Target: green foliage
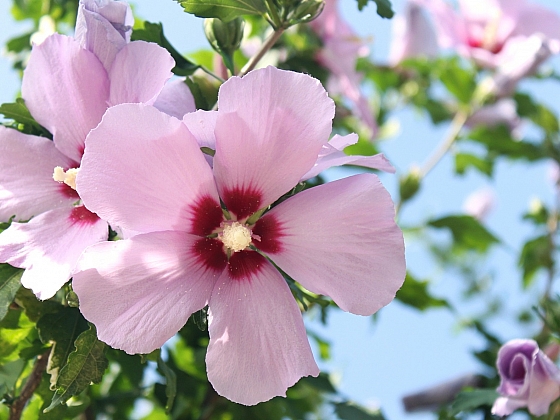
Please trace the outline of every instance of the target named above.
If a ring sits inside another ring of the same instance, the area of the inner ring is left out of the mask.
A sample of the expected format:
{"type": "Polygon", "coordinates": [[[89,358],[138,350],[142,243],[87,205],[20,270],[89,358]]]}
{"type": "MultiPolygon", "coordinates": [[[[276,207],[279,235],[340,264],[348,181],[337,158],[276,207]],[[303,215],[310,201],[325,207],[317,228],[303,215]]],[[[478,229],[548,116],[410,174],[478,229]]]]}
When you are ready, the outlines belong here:
{"type": "Polygon", "coordinates": [[[141,40],[149,42],[154,42],[167,50],[175,61],[175,66],[172,70],[174,74],[181,76],[187,76],[191,74],[200,67],[187,59],[174,48],[164,35],[162,23],[152,23],[144,20],[143,24],[143,28],[134,29],[131,36],[131,40],[141,40]]]}
{"type": "Polygon", "coordinates": [[[9,308],[13,301],[17,292],[21,286],[20,280],[23,270],[11,266],[7,264],[0,264],[0,322],[6,315],[9,308]]]}
{"type": "Polygon", "coordinates": [[[19,309],[10,309],[5,317],[0,323],[0,342],[3,344],[0,347],[0,365],[10,361],[16,360],[20,358],[19,352],[27,347],[29,347],[34,338],[35,332],[34,325],[27,317],[24,312],[19,309]]]}
{"type": "Polygon", "coordinates": [[[461,65],[463,63],[458,59],[440,59],[436,64],[435,73],[446,88],[461,104],[469,104],[476,87],[476,79],[475,81],[476,72],[471,68],[466,68],[461,65]]]}
{"type": "Polygon", "coordinates": [[[463,175],[470,168],[475,169],[487,176],[492,177],[494,166],[493,160],[481,158],[472,154],[468,153],[457,153],[455,156],[455,170],[457,174],[463,175]]]}
{"type": "Polygon", "coordinates": [[[523,273],[523,286],[528,287],[531,283],[539,269],[544,269],[551,270],[554,266],[553,251],[554,253],[554,246],[549,235],[542,235],[526,242],[523,247],[519,260],[519,265],[522,269],[523,273]]]}
{"type": "Polygon", "coordinates": [[[424,311],[431,308],[449,307],[449,303],[444,299],[433,297],[428,289],[429,281],[425,280],[419,280],[414,278],[408,271],[403,285],[396,295],[396,299],[408,306],[412,307],[420,311],[424,311]]]}
{"type": "Polygon", "coordinates": [[[240,16],[247,15],[262,15],[266,13],[265,3],[261,0],[175,0],[183,7],[185,11],[199,17],[208,18],[218,18],[226,22],[228,22],[240,16]]]}
{"type": "Polygon", "coordinates": [[[451,414],[453,416],[465,411],[470,411],[482,406],[491,406],[499,395],[493,387],[492,389],[480,389],[468,390],[460,392],[455,399],[451,407],[451,414]]]}
{"type": "Polygon", "coordinates": [[[15,387],[16,383],[24,368],[25,367],[26,361],[22,359],[17,359],[6,363],[0,364],[0,398],[4,395],[12,392],[15,387]]]}
{"type": "Polygon", "coordinates": [[[340,420],[385,420],[384,416],[378,412],[371,412],[348,401],[337,403],[333,403],[334,409],[335,407],[335,412],[340,420]]]}
{"type": "MultiPolygon", "coordinates": [[[[388,0],[371,0],[376,4],[377,8],[377,14],[383,18],[391,19],[394,15],[394,11],[392,9],[392,3],[388,0]]],[[[370,0],[358,0],[358,7],[360,11],[367,5],[370,0]]]]}
{"type": "Polygon", "coordinates": [[[169,367],[166,364],[163,360],[160,355],[158,358],[157,363],[158,371],[163,374],[166,380],[166,386],[165,393],[167,398],[165,406],[166,413],[169,414],[173,405],[174,400],[177,392],[177,377],[174,371],[169,367]]]}
{"type": "Polygon", "coordinates": [[[15,103],[5,103],[0,105],[0,114],[4,115],[8,119],[14,120],[19,130],[27,134],[39,135],[52,138],[49,132],[39,124],[35,120],[31,115],[23,99],[21,98],[17,98],[15,103]]]}
{"type": "Polygon", "coordinates": [[[461,249],[477,251],[482,253],[487,251],[491,245],[501,242],[497,238],[486,229],[478,220],[471,216],[465,215],[459,215],[457,216],[449,216],[429,221],[427,225],[440,229],[447,229],[451,232],[455,246],[461,249]]]}
{"type": "Polygon", "coordinates": [[[108,365],[108,362],[104,354],[106,345],[97,339],[95,328],[91,324],[89,329],[81,333],[74,342],[75,350],[69,354],[67,364],[60,370],[56,385],[56,392],[50,405],[45,411],[50,411],[58,405],[66,402],[69,398],[82,392],[92,383],[98,383],[102,380],[104,372],[108,365]]]}
{"type": "Polygon", "coordinates": [[[403,176],[399,179],[399,192],[402,203],[409,200],[417,194],[420,188],[421,184],[421,177],[418,171],[414,170],[403,176]]]}
{"type": "Polygon", "coordinates": [[[546,157],[546,151],[540,146],[531,142],[514,140],[511,135],[510,131],[506,126],[488,127],[481,126],[474,129],[467,135],[469,139],[481,144],[486,147],[489,155],[500,156],[506,157],[512,159],[523,159],[533,161],[546,157]]]}

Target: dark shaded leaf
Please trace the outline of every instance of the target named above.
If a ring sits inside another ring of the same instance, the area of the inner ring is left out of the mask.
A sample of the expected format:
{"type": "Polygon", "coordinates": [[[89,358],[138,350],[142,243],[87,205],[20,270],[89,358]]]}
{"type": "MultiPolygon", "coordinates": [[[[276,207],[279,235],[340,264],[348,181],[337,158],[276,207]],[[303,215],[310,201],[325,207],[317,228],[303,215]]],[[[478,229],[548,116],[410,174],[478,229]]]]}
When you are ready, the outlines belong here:
{"type": "Polygon", "coordinates": [[[161,355],[158,357],[157,364],[158,371],[163,374],[166,379],[166,384],[165,393],[167,398],[165,406],[166,413],[169,414],[173,405],[173,402],[177,393],[177,378],[175,372],[162,360],[161,355]]]}
{"type": "Polygon", "coordinates": [[[36,121],[31,115],[23,99],[21,98],[17,98],[15,103],[5,103],[0,105],[0,114],[4,115],[8,119],[14,120],[15,122],[23,125],[25,130],[21,130],[28,134],[37,134],[52,138],[49,132],[36,121]]]}
{"type": "Polygon", "coordinates": [[[497,238],[486,229],[478,220],[471,216],[465,215],[449,216],[428,222],[428,225],[437,228],[445,228],[450,230],[453,237],[454,243],[458,247],[485,253],[489,247],[494,244],[500,242],[497,238]]]}
{"type": "Polygon", "coordinates": [[[266,11],[264,2],[261,0],[176,0],[184,9],[187,13],[191,13],[198,17],[209,18],[218,18],[226,22],[243,15],[263,15],[266,11]]]}
{"type": "Polygon", "coordinates": [[[21,286],[20,280],[23,270],[18,268],[13,267],[8,264],[0,264],[0,321],[6,316],[8,309],[15,297],[17,292],[21,286]]]}
{"type": "Polygon", "coordinates": [[[22,372],[25,365],[26,361],[22,359],[17,359],[10,362],[0,364],[0,397],[9,392],[14,388],[19,377],[22,372]]]}
{"type": "Polygon", "coordinates": [[[449,307],[449,303],[444,299],[432,297],[428,289],[429,282],[425,280],[418,280],[409,273],[407,273],[403,286],[397,292],[395,298],[401,302],[418,310],[423,311],[430,308],[445,307],[449,307]]]}
{"type": "Polygon", "coordinates": [[[461,175],[465,173],[468,168],[473,168],[486,175],[490,177],[492,176],[493,168],[493,161],[488,159],[483,159],[474,155],[466,153],[457,153],[455,156],[455,172],[461,175]]]}
{"type": "Polygon", "coordinates": [[[380,413],[372,413],[367,411],[363,408],[351,402],[347,401],[345,402],[337,403],[333,403],[334,408],[336,414],[340,420],[385,420],[384,416],[380,413]]]}
{"type": "MultiPolygon", "coordinates": [[[[377,9],[377,14],[383,18],[391,19],[394,15],[394,11],[392,9],[392,3],[388,0],[370,0],[376,3],[377,9]]],[[[358,7],[360,11],[366,6],[369,0],[358,0],[358,7]]]]}
{"type": "Polygon", "coordinates": [[[301,384],[305,384],[314,388],[320,391],[333,394],[338,393],[334,387],[327,373],[321,372],[318,377],[314,377],[310,376],[304,377],[299,381],[301,384]]]}
{"type": "Polygon", "coordinates": [[[45,411],[47,412],[53,409],[60,404],[65,402],[71,397],[79,394],[83,391],[92,383],[99,383],[102,379],[104,372],[108,366],[108,362],[104,354],[106,345],[97,339],[96,334],[95,327],[90,324],[90,328],[79,335],[75,342],[75,350],[69,355],[67,364],[61,369],[56,386],[56,392],[50,405],[45,411]]]}

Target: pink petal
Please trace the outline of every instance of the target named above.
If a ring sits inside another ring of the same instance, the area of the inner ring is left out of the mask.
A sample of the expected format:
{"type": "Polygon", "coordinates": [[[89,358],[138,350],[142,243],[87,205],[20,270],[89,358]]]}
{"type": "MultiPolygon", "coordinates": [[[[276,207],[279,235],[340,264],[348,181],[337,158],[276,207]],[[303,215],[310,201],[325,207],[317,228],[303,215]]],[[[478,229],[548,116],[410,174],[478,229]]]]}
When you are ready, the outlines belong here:
{"type": "Polygon", "coordinates": [[[143,232],[162,230],[192,230],[192,215],[189,210],[199,200],[205,197],[219,203],[211,171],[202,154],[196,141],[182,122],[159,111],[152,106],[140,104],[124,104],[110,108],[97,128],[90,133],[77,181],[77,189],[86,206],[112,224],[128,230],[143,232]]]}
{"type": "Polygon", "coordinates": [[[71,272],[83,250],[90,245],[106,240],[108,236],[108,227],[106,223],[81,206],[68,209],[58,209],[49,211],[35,217],[27,223],[14,223],[6,230],[0,234],[0,261],[9,263],[14,266],[26,269],[21,279],[22,285],[32,290],[40,300],[47,299],[53,296],[71,277],[71,272]]]}
{"type": "Polygon", "coordinates": [[[105,242],[89,248],[83,255],[74,274],[73,287],[80,299],[80,309],[85,318],[96,325],[99,339],[114,347],[130,353],[148,353],[160,347],[184,325],[191,314],[206,305],[219,272],[205,269],[192,255],[192,248],[197,237],[183,233],[166,231],[139,235],[129,239],[113,242],[105,242]]]}
{"type": "Polygon", "coordinates": [[[196,109],[194,98],[189,88],[183,79],[176,79],[165,84],[162,90],[154,103],[154,106],[161,111],[176,118],[181,119],[185,114],[194,112],[196,109]]]}
{"type": "Polygon", "coordinates": [[[522,35],[529,36],[537,33],[541,33],[548,38],[559,40],[560,38],[560,16],[555,12],[539,5],[535,4],[527,3],[520,12],[513,35],[522,35]]]}
{"type": "Polygon", "coordinates": [[[140,41],[134,41],[122,48],[115,57],[109,75],[111,83],[109,105],[115,105],[125,103],[144,103],[153,104],[165,83],[172,76],[171,69],[176,65],[168,51],[156,44],[140,41]]]}
{"type": "Polygon", "coordinates": [[[497,398],[493,405],[491,410],[492,414],[499,416],[506,416],[510,414],[514,411],[521,407],[525,407],[528,401],[507,397],[502,397],[497,398]]]}
{"type": "Polygon", "coordinates": [[[197,141],[200,147],[207,147],[213,150],[216,150],[216,144],[215,133],[214,133],[218,112],[214,111],[210,111],[198,110],[198,111],[186,114],[183,117],[183,121],[197,141]]]}
{"type": "Polygon", "coordinates": [[[277,249],[263,249],[280,268],[310,291],[330,296],[343,310],[362,315],[370,315],[389,303],[403,283],[405,275],[404,246],[402,232],[394,221],[394,207],[389,195],[374,174],[361,174],[306,190],[278,205],[265,215],[256,225],[252,232],[266,239],[268,226],[272,226],[271,233],[277,238],[280,245],[277,249]],[[259,229],[259,222],[267,228],[259,229]]]}
{"type": "Polygon", "coordinates": [[[286,390],[304,376],[317,376],[319,371],[312,355],[299,309],[285,281],[276,269],[264,258],[257,254],[261,261],[257,273],[252,273],[243,278],[231,278],[228,270],[224,271],[216,284],[209,303],[209,325],[210,341],[206,359],[208,378],[217,393],[235,402],[247,405],[253,405],[270,399],[276,396],[285,396],[286,390]]]}
{"type": "Polygon", "coordinates": [[[74,167],[78,165],[57,150],[53,142],[45,138],[23,134],[16,130],[0,126],[0,221],[7,221],[15,214],[15,220],[26,220],[47,210],[58,208],[71,207],[73,202],[79,199],[78,195],[66,185],[58,183],[52,179],[54,169],[57,165],[66,168],[74,167]]]}
{"type": "Polygon", "coordinates": [[[339,166],[347,164],[381,170],[390,173],[395,173],[395,169],[382,153],[372,156],[352,155],[348,155],[343,152],[344,148],[349,145],[354,144],[358,141],[358,137],[355,133],[344,136],[335,135],[322,149],[316,162],[314,167],[303,176],[300,180],[304,181],[316,176],[323,171],[334,166],[339,166]]]}
{"type": "Polygon", "coordinates": [[[126,44],[130,40],[130,36],[134,20],[130,6],[124,2],[116,1],[105,1],[100,3],[95,0],[82,0],[79,5],[74,38],[77,40],[82,47],[94,53],[102,63],[107,71],[110,69],[115,56],[126,44]]]}
{"type": "Polygon", "coordinates": [[[297,114],[291,114],[287,109],[273,109],[269,118],[275,120],[264,137],[260,136],[235,113],[224,114],[219,112],[216,124],[216,153],[214,157],[214,173],[221,197],[229,211],[235,214],[238,219],[243,219],[259,209],[267,206],[294,187],[315,162],[322,145],[310,139],[303,139],[300,135],[305,129],[297,114]],[[239,204],[243,205],[243,209],[239,208],[239,204]]]}
{"type": "Polygon", "coordinates": [[[55,144],[60,151],[78,163],[83,152],[85,138],[89,131],[97,125],[106,109],[106,102],[109,96],[109,83],[105,69],[94,54],[82,48],[74,39],[54,33],[41,44],[33,47],[22,83],[22,95],[31,113],[37,121],[53,134],[55,144]]]}

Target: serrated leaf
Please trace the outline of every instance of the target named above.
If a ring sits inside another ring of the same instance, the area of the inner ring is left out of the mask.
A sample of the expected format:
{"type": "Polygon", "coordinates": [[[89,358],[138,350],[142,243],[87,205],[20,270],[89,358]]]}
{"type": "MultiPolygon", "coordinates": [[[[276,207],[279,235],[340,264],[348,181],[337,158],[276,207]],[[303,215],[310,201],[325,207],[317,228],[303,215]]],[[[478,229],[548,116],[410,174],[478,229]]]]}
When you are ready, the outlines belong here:
{"type": "Polygon", "coordinates": [[[188,60],[172,46],[165,36],[163,31],[163,27],[161,23],[153,23],[145,21],[142,29],[135,29],[132,34],[131,39],[134,40],[141,40],[156,43],[167,50],[175,61],[175,66],[172,70],[174,74],[181,76],[186,76],[190,75],[199,68],[199,66],[188,60]]]}
{"type": "MultiPolygon", "coordinates": [[[[394,12],[392,9],[392,3],[388,0],[371,0],[376,4],[377,8],[377,13],[380,17],[389,19],[394,16],[394,12]]],[[[360,11],[366,6],[369,0],[358,0],[358,7],[360,11]]]]}
{"type": "Polygon", "coordinates": [[[498,392],[494,389],[474,389],[476,390],[463,391],[458,394],[451,406],[451,410],[450,414],[454,416],[463,411],[469,411],[479,407],[492,405],[499,396],[498,392]]]}
{"type": "Polygon", "coordinates": [[[209,18],[218,18],[226,22],[230,21],[239,16],[246,15],[263,15],[266,11],[263,0],[176,0],[184,9],[187,13],[191,13],[198,17],[209,18]]]}
{"type": "Polygon", "coordinates": [[[463,175],[469,168],[473,168],[486,175],[490,177],[492,176],[493,168],[493,161],[487,159],[483,159],[477,156],[471,154],[465,153],[457,153],[455,156],[455,169],[456,173],[463,175]]]}
{"type": "Polygon", "coordinates": [[[0,105],[0,114],[4,115],[7,119],[11,119],[29,128],[25,133],[36,133],[52,138],[49,132],[36,121],[31,115],[23,99],[21,98],[17,98],[15,103],[5,103],[0,105]]]}
{"type": "Polygon", "coordinates": [[[169,414],[173,405],[174,400],[177,392],[177,378],[175,372],[168,366],[166,364],[160,356],[157,361],[157,366],[159,371],[163,374],[166,379],[166,384],[165,393],[167,398],[165,407],[167,415],[169,414]]]}
{"type": "Polygon", "coordinates": [[[364,408],[358,406],[351,402],[347,401],[345,402],[337,403],[333,403],[334,409],[335,407],[335,412],[340,420],[385,420],[384,416],[380,413],[374,413],[366,411],[364,408]]]}
{"type": "Polygon", "coordinates": [[[430,308],[445,307],[450,307],[447,301],[443,299],[433,297],[430,293],[428,289],[429,282],[425,280],[418,280],[409,273],[407,273],[403,286],[397,292],[395,298],[403,303],[420,311],[423,311],[430,308]]]}
{"type": "Polygon", "coordinates": [[[554,247],[550,239],[546,234],[528,241],[523,247],[519,260],[519,264],[523,271],[523,286],[528,287],[539,269],[548,269],[554,266],[554,261],[552,256],[553,248],[554,247]]]}
{"type": "Polygon", "coordinates": [[[104,372],[109,364],[104,354],[106,345],[97,339],[95,327],[90,324],[90,328],[79,335],[75,342],[75,350],[69,355],[67,364],[61,369],[56,386],[57,389],[49,406],[44,412],[47,412],[53,409],[58,405],[65,402],[71,397],[79,394],[87,388],[92,383],[97,383],[101,382],[104,372]]]}
{"type": "Polygon", "coordinates": [[[6,316],[8,309],[15,297],[17,292],[21,286],[20,280],[23,270],[18,268],[13,267],[8,264],[0,264],[0,321],[6,316]]]}
{"type": "Polygon", "coordinates": [[[472,250],[480,252],[485,252],[492,245],[500,242],[497,238],[486,229],[478,220],[471,216],[465,215],[449,216],[428,222],[428,225],[440,229],[444,228],[449,229],[453,237],[454,243],[458,247],[472,250]]]}
{"type": "Polygon", "coordinates": [[[40,318],[37,324],[39,336],[42,342],[46,344],[52,342],[53,346],[48,360],[47,371],[50,375],[51,390],[55,388],[60,370],[66,365],[69,355],[75,350],[74,343],[77,337],[88,328],[87,322],[83,317],[77,308],[62,307],[58,312],[47,314],[40,318]]]}

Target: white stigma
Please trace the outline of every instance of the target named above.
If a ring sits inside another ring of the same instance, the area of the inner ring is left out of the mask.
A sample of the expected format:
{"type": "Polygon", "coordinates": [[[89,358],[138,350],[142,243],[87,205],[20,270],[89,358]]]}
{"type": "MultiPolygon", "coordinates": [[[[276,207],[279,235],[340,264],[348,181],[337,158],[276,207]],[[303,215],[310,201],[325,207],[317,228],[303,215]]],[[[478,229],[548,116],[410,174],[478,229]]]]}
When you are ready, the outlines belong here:
{"type": "Polygon", "coordinates": [[[62,167],[58,166],[54,168],[53,177],[54,180],[60,183],[64,183],[72,188],[72,189],[76,190],[76,178],[79,168],[71,168],[65,171],[62,167]]]}
{"type": "Polygon", "coordinates": [[[234,252],[238,252],[248,247],[251,242],[251,231],[246,227],[238,222],[234,222],[225,226],[222,233],[220,234],[220,238],[226,247],[234,252]]]}

